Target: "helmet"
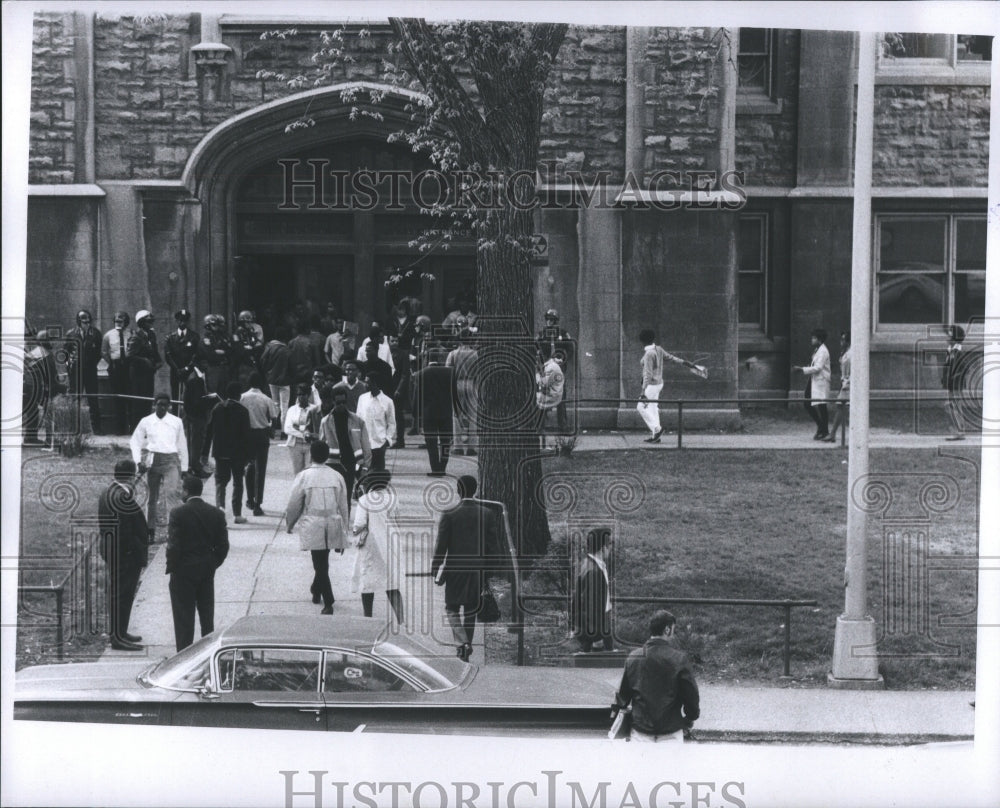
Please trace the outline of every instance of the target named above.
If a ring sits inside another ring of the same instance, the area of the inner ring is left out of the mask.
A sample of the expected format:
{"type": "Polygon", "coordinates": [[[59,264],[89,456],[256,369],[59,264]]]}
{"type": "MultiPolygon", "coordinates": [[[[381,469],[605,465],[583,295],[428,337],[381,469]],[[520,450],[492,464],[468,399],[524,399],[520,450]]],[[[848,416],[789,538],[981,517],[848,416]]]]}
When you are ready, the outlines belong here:
{"type": "Polygon", "coordinates": [[[459,316],[455,322],[455,327],[460,330],[466,329],[468,326],[468,318],[464,316],[459,316]]]}
{"type": "Polygon", "coordinates": [[[416,318],[415,322],[415,326],[423,328],[429,328],[431,324],[431,319],[426,315],[421,315],[416,318]]]}
{"type": "Polygon", "coordinates": [[[211,331],[219,331],[224,329],[225,325],[225,320],[220,314],[207,314],[203,321],[205,329],[211,331]]]}
{"type": "Polygon", "coordinates": [[[558,321],[559,317],[557,310],[550,308],[545,313],[545,319],[552,319],[558,321]]]}
{"type": "Polygon", "coordinates": [[[137,311],[135,317],[135,321],[136,325],[141,325],[143,320],[148,320],[152,321],[155,319],[150,311],[144,309],[137,311]]]}
{"type": "Polygon", "coordinates": [[[190,312],[186,309],[181,309],[174,313],[174,319],[179,322],[186,322],[190,321],[191,316],[190,312]]]}
{"type": "Polygon", "coordinates": [[[254,315],[252,311],[248,310],[244,310],[239,313],[238,318],[239,322],[244,323],[252,323],[254,319],[254,315]]]}

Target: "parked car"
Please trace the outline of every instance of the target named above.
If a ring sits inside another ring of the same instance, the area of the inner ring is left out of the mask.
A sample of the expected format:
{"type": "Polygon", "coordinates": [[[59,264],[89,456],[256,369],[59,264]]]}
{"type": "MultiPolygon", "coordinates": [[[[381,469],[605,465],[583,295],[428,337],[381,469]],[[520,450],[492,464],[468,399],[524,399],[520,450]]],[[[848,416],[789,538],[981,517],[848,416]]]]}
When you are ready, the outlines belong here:
{"type": "Polygon", "coordinates": [[[16,675],[14,717],[21,720],[346,731],[527,734],[562,729],[597,734],[606,729],[619,671],[494,665],[481,667],[461,661],[449,645],[434,649],[404,633],[384,633],[373,643],[372,620],[356,617],[294,616],[248,616],[162,661],[112,661],[40,666],[21,670],[16,675]]]}

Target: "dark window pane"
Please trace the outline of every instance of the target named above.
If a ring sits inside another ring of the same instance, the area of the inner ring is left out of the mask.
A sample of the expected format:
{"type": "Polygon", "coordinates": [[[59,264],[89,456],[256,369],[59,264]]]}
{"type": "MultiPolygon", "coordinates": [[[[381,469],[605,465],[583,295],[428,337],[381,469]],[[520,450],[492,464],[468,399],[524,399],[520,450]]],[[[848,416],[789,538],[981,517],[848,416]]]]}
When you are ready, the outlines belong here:
{"type": "Polygon", "coordinates": [[[768,29],[762,28],[741,28],[739,32],[739,52],[741,55],[750,53],[759,54],[767,52],[767,33],[768,29]]]}
{"type": "Polygon", "coordinates": [[[739,323],[762,324],[762,285],[763,276],[758,273],[739,273],[739,323]]]}
{"type": "Polygon", "coordinates": [[[956,273],[954,277],[954,292],[955,296],[954,307],[954,322],[959,323],[967,323],[974,318],[983,318],[985,311],[985,272],[969,272],[967,273],[956,273]]]}
{"type": "Polygon", "coordinates": [[[895,32],[886,34],[886,50],[889,56],[896,58],[948,58],[953,39],[952,35],[895,32]]]}
{"type": "Polygon", "coordinates": [[[958,35],[958,50],[957,52],[959,61],[991,61],[992,55],[992,37],[988,36],[966,35],[958,35]]]}
{"type": "Polygon", "coordinates": [[[739,271],[763,271],[762,240],[763,220],[759,218],[741,218],[739,222],[739,271]]]}
{"type": "Polygon", "coordinates": [[[879,274],[879,322],[907,324],[939,323],[943,322],[944,283],[946,277],[943,273],[915,272],[909,273],[879,274]]]}
{"type": "Polygon", "coordinates": [[[986,219],[958,219],[956,223],[956,269],[960,271],[975,270],[985,270],[986,252],[986,219]]]}
{"type": "Polygon", "coordinates": [[[881,229],[880,268],[882,272],[898,271],[909,272],[940,272],[945,270],[945,247],[946,219],[884,219],[880,221],[881,229]]]}

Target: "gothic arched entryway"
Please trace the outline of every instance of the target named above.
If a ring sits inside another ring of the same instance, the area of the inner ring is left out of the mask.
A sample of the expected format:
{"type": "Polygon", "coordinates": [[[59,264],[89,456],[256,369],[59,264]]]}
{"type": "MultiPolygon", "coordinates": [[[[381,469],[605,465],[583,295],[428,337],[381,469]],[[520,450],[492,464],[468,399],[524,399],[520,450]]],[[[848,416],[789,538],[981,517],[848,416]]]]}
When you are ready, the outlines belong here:
{"type": "Polygon", "coordinates": [[[295,177],[311,176],[308,159],[327,161],[321,169],[348,172],[385,169],[417,170],[431,167],[406,146],[387,143],[389,135],[409,125],[408,103],[419,99],[417,94],[380,85],[352,83],[359,97],[370,88],[384,95],[376,111],[359,100],[345,105],[338,86],[309,91],[250,110],[223,123],[206,136],[190,156],[183,181],[201,206],[195,237],[195,255],[198,271],[192,292],[197,317],[213,310],[230,318],[242,307],[284,306],[304,299],[314,311],[332,300],[361,325],[385,318],[394,296],[405,294],[421,297],[426,313],[437,319],[447,312],[451,298],[474,289],[475,253],[473,242],[453,244],[449,249],[423,253],[410,243],[430,220],[406,197],[395,207],[382,197],[369,210],[307,207],[283,207],[285,171],[282,160],[297,165],[295,177]],[[406,286],[386,288],[385,283],[393,269],[416,270],[406,286]],[[307,110],[312,126],[288,127],[307,110]],[[365,109],[378,115],[351,116],[352,109],[365,109]],[[434,276],[433,281],[419,279],[424,273],[434,276]]]}

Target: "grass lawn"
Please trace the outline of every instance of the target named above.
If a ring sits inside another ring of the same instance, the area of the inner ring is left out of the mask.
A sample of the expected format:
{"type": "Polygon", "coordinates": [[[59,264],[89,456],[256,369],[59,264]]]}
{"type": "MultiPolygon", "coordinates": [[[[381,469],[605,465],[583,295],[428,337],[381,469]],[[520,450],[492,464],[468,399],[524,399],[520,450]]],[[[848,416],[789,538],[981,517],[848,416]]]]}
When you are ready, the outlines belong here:
{"type": "MultiPolygon", "coordinates": [[[[555,566],[566,564],[568,533],[584,534],[590,526],[610,522],[603,495],[608,482],[624,475],[637,475],[646,485],[644,504],[620,516],[613,562],[617,595],[768,599],[815,599],[819,606],[792,610],[791,674],[796,684],[824,684],[831,664],[835,623],[844,606],[847,452],[823,448],[812,451],[641,451],[589,453],[546,460],[546,474],[571,480],[578,490],[576,508],[569,515],[549,514],[554,540],[544,563],[555,566]]],[[[979,450],[962,448],[945,457],[934,450],[876,450],[871,452],[870,473],[892,492],[888,511],[869,516],[868,606],[878,628],[879,667],[889,688],[973,688],[974,684],[979,450]],[[907,577],[893,572],[883,561],[883,550],[909,565],[907,577]],[[936,479],[945,487],[927,487],[921,505],[920,490],[936,479]],[[900,555],[896,550],[908,541],[914,551],[900,555]],[[934,498],[939,492],[950,492],[944,501],[934,498]]],[[[678,615],[680,641],[693,654],[702,680],[778,682],[782,671],[783,613],[781,609],[679,605],[670,608],[678,615]]],[[[534,602],[526,643],[535,648],[565,636],[565,627],[552,627],[553,619],[565,620],[565,607],[534,602]]],[[[622,645],[643,641],[651,605],[617,607],[616,635],[622,645]]],[[[563,594],[567,575],[535,572],[524,587],[527,594],[563,594]]]]}
{"type": "MultiPolygon", "coordinates": [[[[71,459],[30,449],[22,454],[21,533],[19,544],[20,581],[25,585],[57,583],[71,570],[83,547],[97,532],[87,521],[96,518],[98,496],[110,481],[114,461],[128,456],[127,450],[91,447],[80,456],[71,459]]],[[[103,653],[107,644],[101,632],[106,630],[103,563],[95,554],[86,577],[80,571],[67,583],[64,607],[64,658],[68,661],[89,661],[103,653]],[[91,594],[92,619],[86,620],[84,606],[88,586],[91,594]]],[[[52,594],[26,593],[19,598],[16,652],[16,667],[56,662],[55,600],[52,594]]]]}

